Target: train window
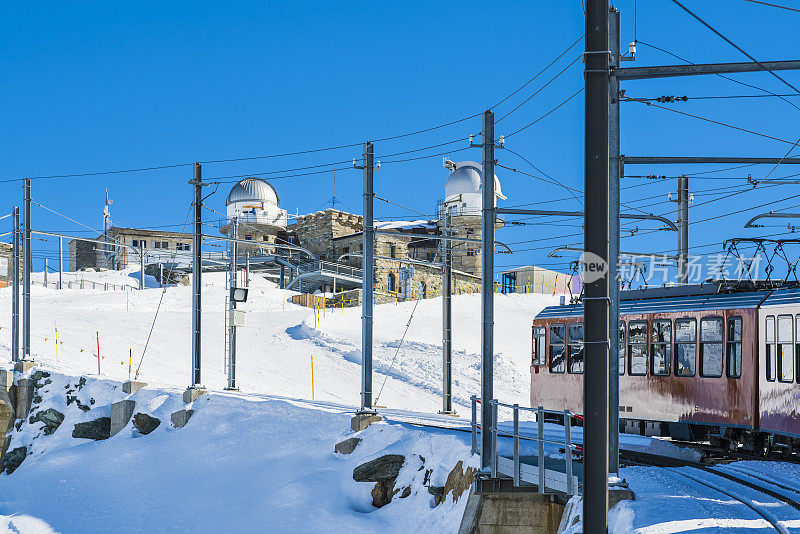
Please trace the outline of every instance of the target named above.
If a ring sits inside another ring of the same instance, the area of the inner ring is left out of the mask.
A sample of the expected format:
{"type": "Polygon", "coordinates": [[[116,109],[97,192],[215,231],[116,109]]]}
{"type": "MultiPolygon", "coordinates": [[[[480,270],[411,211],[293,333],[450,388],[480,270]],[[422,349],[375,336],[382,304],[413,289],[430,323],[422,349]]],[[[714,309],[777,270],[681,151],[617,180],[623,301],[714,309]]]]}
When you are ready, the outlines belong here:
{"type": "Polygon", "coordinates": [[[724,332],[723,319],[720,317],[703,317],[700,323],[700,375],[703,377],[721,377],[723,369],[723,338],[724,332]]]}
{"type": "Polygon", "coordinates": [[[800,382],[800,313],[796,317],[796,332],[795,345],[796,367],[797,371],[796,376],[797,381],[800,382]]]}
{"type": "MultiPolygon", "coordinates": [[[[625,337],[626,325],[624,321],[620,321],[619,326],[619,339],[618,346],[619,358],[618,369],[619,375],[625,375],[625,355],[626,351],[625,342],[625,337]]],[[[800,314],[798,317],[800,321],[800,314]]]]}
{"type": "Polygon", "coordinates": [[[545,334],[547,330],[543,327],[533,327],[533,349],[531,365],[535,366],[538,365],[544,365],[546,361],[545,334]]]}
{"type": "Polygon", "coordinates": [[[792,382],[794,379],[794,355],[793,350],[794,346],[793,333],[793,319],[791,315],[779,315],[777,319],[777,362],[778,380],[782,382],[792,382]]]}
{"type": "Polygon", "coordinates": [[[670,374],[671,362],[671,321],[668,319],[660,319],[651,321],[651,374],[657,376],[667,376],[670,374]]]}
{"type": "Polygon", "coordinates": [[[696,319],[677,319],[675,322],[675,345],[676,351],[675,366],[675,375],[685,377],[694,376],[696,363],[696,319]]]}
{"type": "Polygon", "coordinates": [[[567,361],[568,372],[574,374],[579,374],[583,373],[584,356],[583,333],[583,323],[573,323],[568,326],[568,363],[567,361]]]}
{"type": "Polygon", "coordinates": [[[565,325],[551,325],[549,333],[549,369],[551,373],[564,373],[565,369],[564,355],[565,347],[565,325]]]}
{"type": "Polygon", "coordinates": [[[628,331],[628,341],[629,363],[628,371],[630,375],[639,376],[646,375],[647,367],[647,321],[630,321],[628,331]]]}
{"type": "Polygon", "coordinates": [[[765,368],[766,379],[769,381],[775,381],[775,375],[776,346],[775,341],[775,320],[774,316],[767,316],[765,323],[765,338],[766,352],[765,357],[766,363],[765,368]]]}
{"type": "Polygon", "coordinates": [[[728,318],[727,325],[727,353],[726,372],[728,378],[738,378],[741,376],[742,354],[742,318],[737,316],[728,318]]]}

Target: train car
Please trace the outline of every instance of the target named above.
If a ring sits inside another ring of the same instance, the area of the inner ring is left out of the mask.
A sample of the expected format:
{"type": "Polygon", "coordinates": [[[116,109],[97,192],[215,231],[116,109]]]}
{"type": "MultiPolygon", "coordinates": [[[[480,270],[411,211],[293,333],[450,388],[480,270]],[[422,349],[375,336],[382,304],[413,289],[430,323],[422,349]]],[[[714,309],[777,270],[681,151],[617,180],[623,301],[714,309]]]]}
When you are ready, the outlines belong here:
{"type": "MultiPolygon", "coordinates": [[[[619,337],[620,431],[694,441],[708,440],[717,445],[762,453],[772,448],[800,452],[800,372],[800,314],[800,289],[776,289],[752,287],[745,291],[719,282],[702,285],[621,292],[619,337]]],[[[534,318],[532,327],[531,406],[572,410],[582,414],[583,332],[583,306],[577,303],[545,308],[534,318]]]]}

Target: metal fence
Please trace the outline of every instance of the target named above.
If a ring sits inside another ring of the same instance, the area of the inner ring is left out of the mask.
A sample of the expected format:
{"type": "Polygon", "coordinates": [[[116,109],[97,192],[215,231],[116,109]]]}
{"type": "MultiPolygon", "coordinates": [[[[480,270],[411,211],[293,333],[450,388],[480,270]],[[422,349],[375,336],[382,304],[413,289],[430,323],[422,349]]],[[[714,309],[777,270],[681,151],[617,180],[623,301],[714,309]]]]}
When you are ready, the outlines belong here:
{"type": "MultiPolygon", "coordinates": [[[[536,485],[538,493],[563,493],[569,495],[576,495],[580,493],[580,482],[574,472],[572,453],[579,448],[571,442],[571,425],[574,414],[568,410],[560,411],[546,410],[542,407],[534,408],[521,407],[517,404],[509,404],[493,399],[490,403],[492,416],[489,431],[491,435],[491,478],[498,478],[504,476],[512,478],[514,487],[525,485],[536,485]],[[564,417],[564,437],[563,441],[544,438],[544,423],[546,414],[564,417]],[[560,469],[546,469],[545,444],[563,447],[565,460],[563,473],[560,469]],[[533,436],[520,433],[519,422],[520,411],[536,413],[537,435],[533,436]],[[508,408],[512,410],[512,431],[500,429],[498,422],[498,407],[508,408]],[[535,465],[531,463],[532,458],[520,454],[520,441],[536,442],[538,447],[535,465]],[[498,453],[498,437],[507,437],[513,439],[513,453],[510,458],[498,453]]],[[[471,398],[471,408],[472,454],[482,453],[478,447],[478,432],[484,432],[477,418],[478,414],[477,405],[481,402],[474,394],[471,398]]]]}
{"type": "Polygon", "coordinates": [[[140,287],[126,284],[116,284],[104,282],[97,282],[82,279],[78,280],[64,280],[62,284],[59,284],[58,280],[52,281],[47,281],[37,282],[31,279],[31,286],[39,284],[46,288],[61,289],[72,289],[76,288],[85,289],[97,289],[107,291],[115,291],[136,290],[140,287]]]}

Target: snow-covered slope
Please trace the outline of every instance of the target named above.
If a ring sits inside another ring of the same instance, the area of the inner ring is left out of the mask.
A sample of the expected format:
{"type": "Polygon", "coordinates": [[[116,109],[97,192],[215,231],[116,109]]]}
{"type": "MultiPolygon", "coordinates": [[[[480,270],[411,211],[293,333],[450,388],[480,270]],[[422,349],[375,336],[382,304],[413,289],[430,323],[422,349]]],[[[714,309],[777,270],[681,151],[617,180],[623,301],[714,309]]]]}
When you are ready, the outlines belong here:
{"type": "MultiPolygon", "coordinates": [[[[32,350],[35,358],[53,368],[70,374],[97,374],[97,337],[100,343],[100,376],[127,380],[129,357],[135,375],[149,335],[150,339],[138,377],[152,384],[187,386],[190,374],[190,288],[184,286],[140,291],[58,290],[32,286],[32,350]],[[57,324],[59,344],[56,362],[55,328],[57,324]]],[[[313,310],[286,302],[293,293],[277,289],[274,284],[254,276],[248,301],[239,307],[247,311],[247,326],[238,330],[237,384],[243,391],[311,398],[311,356],[314,360],[315,398],[355,405],[359,403],[361,331],[360,308],[322,312],[317,325],[313,310]]],[[[434,412],[441,408],[441,298],[380,306],[375,307],[374,387],[380,406],[434,412]],[[404,342],[399,343],[408,325],[404,342]]],[[[531,320],[538,310],[557,301],[558,297],[538,295],[497,295],[495,316],[496,394],[500,400],[528,405],[531,320]]],[[[479,393],[480,295],[456,295],[453,306],[453,396],[462,413],[470,395],[479,393]]],[[[202,372],[204,385],[220,390],[227,384],[224,364],[225,274],[204,275],[202,372]]],[[[137,282],[136,272],[80,272],[84,279],[112,283],[137,282]]],[[[10,313],[0,314],[0,350],[9,351],[10,313]]],[[[0,309],[10,309],[10,289],[1,289],[0,309]]]]}

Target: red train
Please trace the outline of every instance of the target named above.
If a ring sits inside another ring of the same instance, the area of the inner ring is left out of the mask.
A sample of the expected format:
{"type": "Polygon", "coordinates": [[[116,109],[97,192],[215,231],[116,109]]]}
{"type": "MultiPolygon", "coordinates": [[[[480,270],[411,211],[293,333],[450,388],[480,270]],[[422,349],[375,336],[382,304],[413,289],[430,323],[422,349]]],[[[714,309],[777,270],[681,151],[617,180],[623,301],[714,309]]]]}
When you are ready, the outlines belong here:
{"type": "MultiPolygon", "coordinates": [[[[693,286],[622,292],[619,337],[620,431],[694,441],[708,441],[733,449],[739,448],[761,455],[772,449],[788,453],[800,453],[800,289],[736,288],[720,282],[693,286]]],[[[534,318],[532,329],[531,406],[572,410],[582,414],[583,330],[583,306],[579,303],[545,308],[534,318]]]]}

